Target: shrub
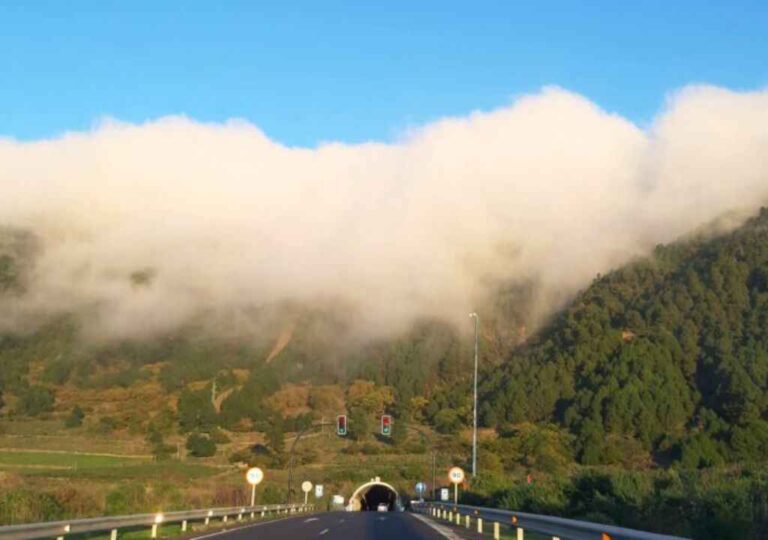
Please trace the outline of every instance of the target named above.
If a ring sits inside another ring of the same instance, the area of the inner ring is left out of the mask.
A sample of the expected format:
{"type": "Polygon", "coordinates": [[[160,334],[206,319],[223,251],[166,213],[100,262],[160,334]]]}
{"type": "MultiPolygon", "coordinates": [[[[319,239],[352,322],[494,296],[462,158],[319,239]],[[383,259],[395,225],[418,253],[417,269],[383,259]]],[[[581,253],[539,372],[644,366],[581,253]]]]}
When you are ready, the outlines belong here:
{"type": "Polygon", "coordinates": [[[216,451],[216,443],[208,436],[197,433],[193,433],[187,438],[186,447],[192,457],[209,457],[215,455],[216,451]]]}

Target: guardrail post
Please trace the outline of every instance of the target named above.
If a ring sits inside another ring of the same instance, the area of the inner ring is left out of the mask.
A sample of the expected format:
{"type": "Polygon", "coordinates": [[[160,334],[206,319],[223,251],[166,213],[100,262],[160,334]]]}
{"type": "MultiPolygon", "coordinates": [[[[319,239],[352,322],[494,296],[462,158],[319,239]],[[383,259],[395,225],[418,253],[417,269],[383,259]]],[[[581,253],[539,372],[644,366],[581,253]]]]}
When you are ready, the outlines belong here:
{"type": "Polygon", "coordinates": [[[263,509],[261,512],[261,518],[264,518],[265,516],[265,512],[263,509]]]}
{"type": "MultiPolygon", "coordinates": [[[[186,533],[188,524],[187,520],[183,520],[182,522],[181,531],[186,533]]],[[[113,540],[115,540],[114,538],[113,540]]]]}
{"type": "Polygon", "coordinates": [[[448,516],[448,521],[451,522],[453,521],[453,512],[451,511],[449,511],[448,516]]]}
{"type": "Polygon", "coordinates": [[[228,520],[228,516],[226,515],[224,515],[222,521],[223,523],[227,523],[228,520]]]}
{"type": "Polygon", "coordinates": [[[461,525],[461,517],[460,512],[457,511],[456,516],[456,525],[461,525]]]}
{"type": "Polygon", "coordinates": [[[469,529],[471,524],[471,519],[469,515],[467,515],[465,521],[466,528],[469,529]]]}
{"type": "Polygon", "coordinates": [[[243,515],[243,513],[241,512],[238,514],[237,521],[242,521],[243,515]]]}
{"type": "Polygon", "coordinates": [[[116,529],[112,529],[110,535],[110,540],[117,540],[118,534],[118,530],[116,529]]]}
{"type": "Polygon", "coordinates": [[[478,518],[477,521],[477,532],[481,534],[483,533],[483,522],[482,518],[478,518]]]}
{"type": "Polygon", "coordinates": [[[554,537],[553,535],[552,540],[560,540],[560,538],[555,536],[554,537]]]}
{"type": "MultiPolygon", "coordinates": [[[[65,534],[70,532],[71,530],[71,525],[68,524],[64,526],[64,530],[63,531],[65,534]]],[[[57,537],[57,540],[64,540],[64,535],[60,535],[62,536],[57,537]]]]}
{"type": "Polygon", "coordinates": [[[152,539],[156,539],[157,537],[158,528],[158,524],[156,523],[155,522],[152,526],[151,533],[151,537],[152,539]]]}
{"type": "Polygon", "coordinates": [[[500,540],[500,526],[498,522],[494,522],[493,529],[493,536],[494,540],[500,540]]]}
{"type": "Polygon", "coordinates": [[[524,529],[520,527],[518,527],[517,530],[517,540],[524,540],[524,529]]]}
{"type": "Polygon", "coordinates": [[[255,519],[255,513],[253,510],[250,514],[250,518],[251,520],[255,519]]]}

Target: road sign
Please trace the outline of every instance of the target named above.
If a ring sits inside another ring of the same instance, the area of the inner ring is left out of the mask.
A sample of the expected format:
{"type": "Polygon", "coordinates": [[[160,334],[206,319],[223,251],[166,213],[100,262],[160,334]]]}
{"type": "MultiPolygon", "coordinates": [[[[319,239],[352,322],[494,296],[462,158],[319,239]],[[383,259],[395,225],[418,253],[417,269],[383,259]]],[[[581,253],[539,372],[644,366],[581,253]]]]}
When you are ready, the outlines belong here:
{"type": "Polygon", "coordinates": [[[248,470],[246,474],[246,480],[250,485],[255,486],[259,484],[263,480],[264,474],[262,470],[257,467],[253,467],[248,470]]]}
{"type": "Polygon", "coordinates": [[[449,489],[447,488],[441,488],[440,493],[440,497],[441,501],[449,501],[450,494],[449,493],[449,489]]]}
{"type": "Polygon", "coordinates": [[[308,493],[312,490],[313,486],[313,484],[309,481],[305,481],[301,484],[301,488],[304,493],[308,493]]]}
{"type": "Polygon", "coordinates": [[[449,477],[450,481],[454,484],[459,484],[463,482],[465,478],[465,474],[463,470],[459,467],[452,467],[449,471],[449,477]]]}
{"type": "Polygon", "coordinates": [[[315,488],[315,497],[318,498],[322,498],[324,493],[324,486],[322,485],[316,485],[315,488]]]}
{"type": "Polygon", "coordinates": [[[392,429],[392,415],[382,415],[381,420],[381,434],[384,436],[390,436],[392,429]]]}
{"type": "Polygon", "coordinates": [[[247,482],[251,485],[251,507],[255,506],[255,498],[256,486],[262,481],[264,477],[264,473],[261,469],[257,467],[249,468],[246,474],[246,478],[247,482]]]}
{"type": "Polygon", "coordinates": [[[449,477],[450,481],[454,484],[454,504],[458,504],[458,486],[463,482],[465,478],[465,474],[463,470],[459,467],[452,467],[449,471],[449,477]]]}
{"type": "Polygon", "coordinates": [[[416,484],[415,488],[417,493],[421,496],[426,492],[427,488],[426,484],[424,482],[420,482],[416,484]]]}
{"type": "Polygon", "coordinates": [[[340,436],[346,436],[348,432],[347,425],[347,415],[337,415],[337,434],[340,436]]]}

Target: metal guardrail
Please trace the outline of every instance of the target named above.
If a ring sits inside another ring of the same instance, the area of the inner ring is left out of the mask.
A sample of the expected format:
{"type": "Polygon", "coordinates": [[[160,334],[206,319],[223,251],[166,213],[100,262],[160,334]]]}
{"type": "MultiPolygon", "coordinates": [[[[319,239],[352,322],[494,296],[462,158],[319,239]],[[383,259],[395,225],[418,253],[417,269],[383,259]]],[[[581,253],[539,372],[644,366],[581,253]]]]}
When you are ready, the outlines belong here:
{"type": "Polygon", "coordinates": [[[192,522],[204,522],[207,526],[217,518],[222,523],[227,523],[231,517],[234,522],[281,514],[305,513],[314,509],[313,505],[292,504],[246,507],[237,507],[182,511],[163,513],[107,517],[4,526],[0,527],[0,540],[19,540],[49,538],[63,539],[71,535],[95,532],[111,532],[111,540],[116,540],[118,530],[145,527],[151,528],[151,537],[156,539],[159,527],[165,524],[181,523],[183,532],[187,530],[187,525],[192,522]]]}
{"type": "Polygon", "coordinates": [[[470,528],[473,524],[479,532],[483,532],[483,522],[487,523],[495,538],[500,538],[499,525],[516,527],[517,540],[524,540],[525,530],[549,536],[557,540],[689,540],[680,537],[647,532],[615,526],[555,517],[482,507],[436,503],[422,503],[414,506],[414,511],[470,528]]]}

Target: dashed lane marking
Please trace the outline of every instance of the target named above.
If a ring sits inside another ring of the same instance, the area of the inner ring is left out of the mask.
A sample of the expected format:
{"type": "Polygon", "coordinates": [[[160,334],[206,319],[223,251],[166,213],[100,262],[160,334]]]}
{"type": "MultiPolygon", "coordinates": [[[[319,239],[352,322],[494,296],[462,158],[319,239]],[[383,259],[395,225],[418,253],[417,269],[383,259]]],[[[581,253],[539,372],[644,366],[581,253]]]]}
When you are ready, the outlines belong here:
{"type": "Polygon", "coordinates": [[[327,528],[325,529],[319,533],[320,536],[324,535],[329,532],[329,528],[328,530],[327,528]]]}
{"type": "Polygon", "coordinates": [[[312,517],[307,519],[303,522],[307,523],[315,521],[319,521],[319,518],[315,517],[312,517]]]}

